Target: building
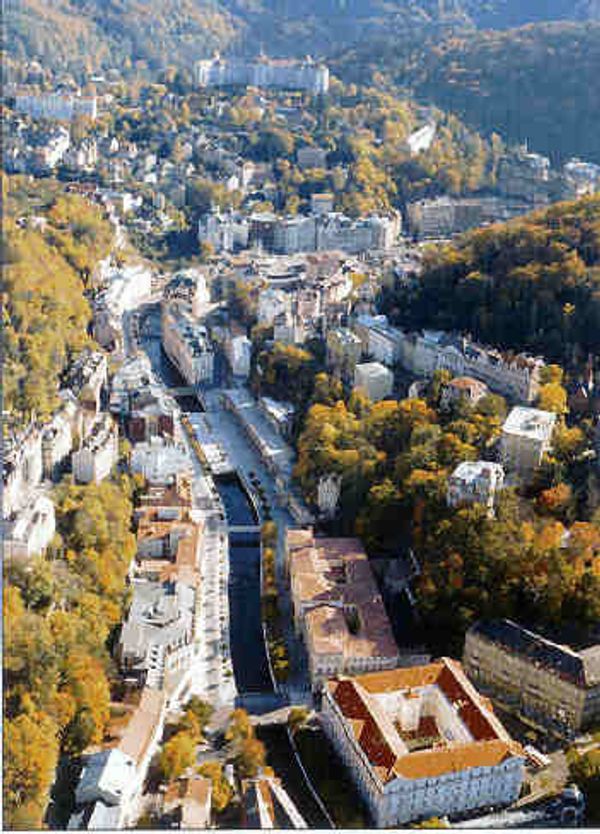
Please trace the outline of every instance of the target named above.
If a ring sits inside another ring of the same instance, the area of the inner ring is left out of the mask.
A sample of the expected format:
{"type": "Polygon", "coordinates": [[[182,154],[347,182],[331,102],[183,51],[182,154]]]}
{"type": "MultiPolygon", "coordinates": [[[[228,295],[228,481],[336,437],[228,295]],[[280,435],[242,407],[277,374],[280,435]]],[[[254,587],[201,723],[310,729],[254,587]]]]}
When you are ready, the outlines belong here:
{"type": "Polygon", "coordinates": [[[181,301],[190,306],[193,316],[200,315],[210,302],[210,294],[205,273],[198,269],[187,269],[176,272],[166,286],[163,293],[165,299],[181,301]]]}
{"type": "Polygon", "coordinates": [[[308,530],[303,537],[295,529],[286,535],[286,558],[290,579],[292,604],[295,628],[303,637],[308,654],[311,679],[314,688],[318,689],[328,676],[345,673],[349,674],[397,667],[401,661],[388,618],[365,552],[358,539],[317,539],[308,530]]]}
{"type": "Polygon", "coordinates": [[[489,394],[489,390],[486,384],[478,380],[471,377],[456,377],[448,382],[443,389],[440,404],[442,408],[451,408],[459,403],[464,403],[470,406],[474,406],[483,398],[489,394]]]}
{"type": "Polygon", "coordinates": [[[253,829],[277,829],[281,830],[294,829],[305,829],[309,827],[277,777],[261,775],[252,779],[247,779],[242,782],[242,813],[244,828],[253,829]]]}
{"type": "Polygon", "coordinates": [[[393,389],[393,385],[394,377],[392,372],[379,362],[369,362],[356,365],[354,375],[354,386],[364,391],[372,401],[378,401],[384,399],[390,395],[393,389]]]}
{"type": "Polygon", "coordinates": [[[329,475],[320,477],[317,489],[317,504],[321,517],[330,519],[334,517],[336,513],[341,493],[342,477],[336,473],[330,473],[329,475]]]}
{"type": "Polygon", "coordinates": [[[437,126],[435,122],[431,122],[413,132],[407,137],[406,142],[411,156],[415,156],[424,151],[429,149],[435,138],[437,130],[437,126]]]}
{"type": "Polygon", "coordinates": [[[503,425],[500,446],[502,463],[505,469],[514,473],[524,481],[529,481],[542,461],[544,454],[550,451],[553,431],[557,420],[557,415],[551,412],[521,406],[517,406],[512,409],[503,425]]]}
{"type": "Polygon", "coordinates": [[[221,86],[248,86],[278,89],[305,90],[315,95],[327,93],[329,86],[329,70],[326,65],[316,63],[309,57],[302,61],[270,59],[262,55],[255,59],[223,59],[216,53],[213,59],[198,61],[195,66],[195,75],[197,84],[202,87],[221,86]]]}
{"type": "Polygon", "coordinates": [[[477,623],[467,632],[463,657],[466,670],[477,686],[495,698],[511,711],[525,716],[561,733],[569,735],[598,724],[600,717],[600,643],[579,651],[556,643],[510,620],[477,623]]]}
{"type": "Polygon", "coordinates": [[[549,199],[551,175],[550,161],[547,157],[534,153],[529,152],[526,146],[521,146],[505,155],[499,160],[497,175],[497,188],[500,194],[523,199],[534,205],[547,203],[549,199]]]}
{"type": "Polygon", "coordinates": [[[132,472],[142,474],[147,481],[155,485],[174,483],[177,475],[191,474],[193,470],[191,458],[185,446],[159,437],[153,437],[148,441],[136,443],[132,450],[130,463],[132,472]]]}
{"type": "Polygon", "coordinates": [[[473,197],[453,198],[445,195],[436,198],[419,200],[407,204],[407,211],[410,234],[417,239],[445,239],[474,228],[498,222],[502,222],[526,213],[531,207],[530,202],[510,197],[473,197]]]}
{"type": "Polygon", "coordinates": [[[317,193],[311,197],[312,214],[308,216],[299,215],[279,217],[271,213],[257,213],[248,217],[237,212],[222,213],[215,210],[199,219],[198,238],[200,243],[207,242],[214,246],[217,252],[231,252],[254,247],[261,250],[282,255],[289,255],[303,252],[330,251],[341,251],[351,254],[358,254],[370,250],[388,249],[394,246],[401,230],[401,219],[398,214],[378,215],[355,219],[331,211],[331,195],[317,193]]]}
{"type": "Polygon", "coordinates": [[[443,657],[438,663],[327,681],[324,688],[322,718],[326,731],[349,771],[378,828],[402,826],[413,821],[445,816],[459,817],[479,808],[508,805],[518,798],[523,778],[524,753],[519,744],[513,741],[495,715],[488,700],[480,696],[456,661],[443,657]]]}
{"type": "Polygon", "coordinates": [[[70,390],[67,389],[58,393],[64,403],[43,428],[41,445],[43,478],[58,482],[70,459],[75,431],[80,437],[83,433],[83,421],[81,411],[78,403],[70,390]]]}
{"type": "Polygon", "coordinates": [[[290,403],[273,399],[267,396],[258,398],[258,406],[261,412],[277,433],[286,440],[290,440],[292,431],[295,410],[294,406],[290,403]]]}
{"type": "Polygon", "coordinates": [[[107,385],[108,371],[107,357],[103,352],[86,349],[79,354],[67,371],[66,380],[66,385],[87,409],[97,414],[100,409],[102,392],[107,385]]]}
{"type": "Polygon", "coordinates": [[[226,341],[225,346],[226,353],[233,375],[246,379],[250,372],[250,368],[252,352],[252,341],[244,334],[233,335],[226,341]]]}
{"type": "Polygon", "coordinates": [[[30,497],[32,491],[41,481],[43,471],[42,456],[42,433],[34,423],[30,423],[25,429],[6,438],[3,445],[3,471],[2,512],[4,518],[8,518],[18,510],[25,506],[30,497]]]}
{"type": "Polygon", "coordinates": [[[381,315],[373,316],[364,315],[358,318],[354,326],[355,331],[362,343],[362,352],[371,356],[376,361],[381,363],[387,367],[392,367],[399,362],[402,354],[403,332],[389,325],[386,316],[381,315]]]}
{"type": "Polygon", "coordinates": [[[75,792],[76,807],[68,823],[68,829],[109,830],[118,830],[133,826],[141,810],[141,799],[144,782],[150,762],[157,749],[163,730],[166,711],[166,700],[164,694],[155,690],[145,689],[137,706],[116,747],[91,754],[86,758],[75,792]]]}
{"type": "Polygon", "coordinates": [[[196,386],[202,383],[212,383],[214,368],[214,353],[207,329],[204,325],[196,322],[185,307],[179,303],[163,304],[161,322],[162,344],[164,350],[188,385],[196,386]]]}
{"type": "Polygon", "coordinates": [[[140,352],[133,355],[127,356],[112,378],[109,409],[115,418],[120,420],[129,438],[135,443],[149,441],[156,436],[176,440],[178,435],[178,424],[179,408],[175,400],[157,380],[148,357],[145,353],[140,352]]]}
{"type": "MultiPolygon", "coordinates": [[[[311,194],[310,201],[310,207],[311,213],[315,216],[325,215],[330,213],[333,211],[334,203],[334,195],[330,192],[320,192],[311,194]]],[[[326,167],[325,165],[320,167],[326,167]]]]}
{"type": "Polygon", "coordinates": [[[118,458],[118,430],[111,416],[104,412],[95,422],[90,432],[84,440],[79,448],[72,456],[72,468],[75,479],[78,483],[100,482],[109,475],[118,458]]]}
{"type": "Polygon", "coordinates": [[[41,493],[33,494],[25,507],[17,512],[16,516],[9,522],[4,522],[2,534],[3,542],[3,554],[5,559],[26,560],[43,552],[53,538],[56,529],[54,505],[50,499],[41,493]]]}
{"type": "Polygon", "coordinates": [[[563,192],[562,196],[566,199],[579,199],[585,196],[592,195],[600,191],[600,165],[582,161],[578,159],[572,159],[565,163],[562,173],[563,188],[563,192]]]}
{"type": "Polygon", "coordinates": [[[348,328],[337,327],[327,331],[327,365],[335,375],[346,381],[351,381],[354,377],[355,369],[360,360],[363,349],[360,338],[348,328]]]}
{"type": "Polygon", "coordinates": [[[186,830],[194,830],[207,829],[211,827],[212,781],[209,779],[196,775],[188,779],[180,779],[170,784],[165,792],[163,800],[163,816],[162,823],[165,827],[186,830]]]}
{"type": "Polygon", "coordinates": [[[327,169],[327,151],[319,147],[307,145],[298,149],[296,156],[298,166],[302,169],[312,169],[316,168],[327,169]]]}
{"type": "Polygon", "coordinates": [[[463,504],[478,503],[488,508],[489,514],[493,513],[497,494],[502,489],[504,481],[504,470],[499,464],[480,460],[478,461],[463,461],[455,469],[450,476],[448,481],[447,502],[450,507],[455,507],[463,504]]]}
{"type": "Polygon", "coordinates": [[[15,104],[16,110],[37,119],[41,118],[65,121],[71,121],[78,117],[85,117],[95,121],[97,117],[97,100],[95,96],[86,96],[57,93],[35,94],[18,94],[15,98],[15,104]]]}

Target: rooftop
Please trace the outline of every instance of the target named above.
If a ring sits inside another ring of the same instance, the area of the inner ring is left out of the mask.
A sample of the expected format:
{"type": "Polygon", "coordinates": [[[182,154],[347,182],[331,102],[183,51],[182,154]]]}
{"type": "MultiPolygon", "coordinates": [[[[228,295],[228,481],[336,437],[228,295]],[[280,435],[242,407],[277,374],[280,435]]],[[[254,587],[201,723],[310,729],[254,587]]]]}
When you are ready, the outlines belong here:
{"type": "Polygon", "coordinates": [[[550,412],[528,407],[520,406],[515,406],[509,414],[503,426],[503,433],[524,436],[534,440],[545,441],[550,439],[557,417],[555,413],[550,412]]]}
{"type": "Polygon", "coordinates": [[[451,479],[454,481],[459,480],[468,483],[483,478],[491,481],[495,477],[503,476],[504,470],[500,464],[488,461],[479,460],[477,461],[464,461],[459,464],[451,474],[451,479]]]}
{"type": "Polygon", "coordinates": [[[351,678],[343,677],[328,681],[326,690],[340,712],[375,774],[383,785],[396,778],[412,780],[435,777],[476,767],[489,767],[497,765],[509,758],[524,755],[519,745],[513,741],[494,714],[489,701],[480,696],[465,675],[460,663],[443,657],[439,662],[423,666],[403,668],[351,678]]]}
{"type": "Polygon", "coordinates": [[[556,643],[508,619],[476,623],[471,629],[474,634],[479,635],[527,659],[533,664],[547,668],[559,677],[581,687],[588,687],[600,685],[600,643],[577,652],[568,646],[556,643]]]}

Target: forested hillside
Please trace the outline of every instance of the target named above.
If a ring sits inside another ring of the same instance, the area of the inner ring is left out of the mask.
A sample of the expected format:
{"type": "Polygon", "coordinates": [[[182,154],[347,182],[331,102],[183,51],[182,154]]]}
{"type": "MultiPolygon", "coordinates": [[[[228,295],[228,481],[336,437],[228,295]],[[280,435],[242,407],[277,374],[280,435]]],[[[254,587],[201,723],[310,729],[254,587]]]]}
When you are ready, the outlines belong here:
{"type": "Polygon", "coordinates": [[[338,58],[333,67],[345,80],[355,81],[379,75],[383,83],[409,89],[420,99],[437,105],[461,117],[471,126],[484,132],[497,131],[505,141],[520,142],[528,140],[532,149],[555,157],[576,156],[600,162],[600,86],[597,81],[600,70],[600,23],[542,23],[508,31],[485,31],[454,34],[443,39],[427,38],[420,42],[407,38],[402,41],[384,35],[374,42],[362,42],[338,58]]]}
{"type": "Polygon", "coordinates": [[[429,253],[418,288],[402,289],[384,295],[383,308],[397,321],[412,326],[424,326],[467,331],[480,341],[539,353],[566,366],[582,361],[588,354],[600,352],[600,196],[570,203],[561,203],[512,222],[469,233],[453,244],[429,253]]]}
{"type": "Polygon", "coordinates": [[[4,228],[2,244],[3,342],[3,380],[4,408],[27,419],[35,412],[40,418],[48,415],[57,404],[56,396],[59,377],[68,358],[83,347],[88,339],[88,327],[92,312],[83,293],[96,263],[108,254],[112,239],[112,228],[100,209],[77,196],[64,194],[57,183],[29,183],[22,177],[3,177],[4,228]]]}
{"type": "Polygon", "coordinates": [[[58,534],[46,555],[38,557],[26,566],[7,564],[4,569],[4,623],[3,674],[5,706],[4,743],[4,822],[7,829],[40,829],[60,752],[78,756],[88,745],[101,743],[110,717],[110,658],[105,643],[120,620],[126,603],[125,575],[135,551],[135,538],[130,531],[132,483],[124,477],[121,481],[83,486],[60,485],[55,492],[58,534]]]}
{"type": "Polygon", "coordinates": [[[37,0],[7,0],[5,11],[7,30],[6,44],[10,55],[20,59],[37,58],[56,69],[126,66],[131,62],[145,61],[153,70],[169,64],[188,66],[194,59],[207,55],[216,48],[255,53],[263,46],[271,54],[327,54],[360,40],[391,32],[396,36],[403,31],[439,33],[441,27],[483,26],[499,28],[549,20],[599,18],[600,10],[595,0],[531,0],[527,4],[516,0],[445,0],[302,0],[151,0],[54,0],[52,4],[37,0]]]}

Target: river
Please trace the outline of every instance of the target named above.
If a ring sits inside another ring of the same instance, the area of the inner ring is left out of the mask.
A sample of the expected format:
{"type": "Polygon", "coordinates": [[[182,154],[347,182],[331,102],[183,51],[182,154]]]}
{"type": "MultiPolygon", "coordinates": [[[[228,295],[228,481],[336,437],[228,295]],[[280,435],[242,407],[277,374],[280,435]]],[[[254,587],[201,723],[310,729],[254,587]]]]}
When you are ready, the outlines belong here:
{"type": "MultiPolygon", "coordinates": [[[[229,580],[230,642],[235,682],[239,695],[262,693],[268,694],[273,693],[262,629],[260,590],[260,540],[257,534],[229,533],[229,557],[230,561],[229,580]]],[[[154,371],[167,388],[182,387],[186,384],[163,351],[160,342],[160,323],[158,310],[151,310],[146,318],[147,326],[141,327],[142,339],[141,344],[151,361],[154,371]]],[[[238,477],[215,478],[215,484],[224,506],[228,523],[232,525],[256,525],[259,519],[238,477]]],[[[188,412],[197,412],[202,410],[197,400],[191,397],[180,398],[177,399],[181,407],[188,412]]]]}

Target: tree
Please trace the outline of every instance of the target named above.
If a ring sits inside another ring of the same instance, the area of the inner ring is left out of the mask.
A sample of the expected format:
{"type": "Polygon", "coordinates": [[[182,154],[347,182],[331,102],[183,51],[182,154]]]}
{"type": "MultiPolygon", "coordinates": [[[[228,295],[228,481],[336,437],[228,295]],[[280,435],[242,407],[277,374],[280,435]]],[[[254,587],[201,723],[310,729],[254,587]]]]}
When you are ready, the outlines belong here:
{"type": "Polygon", "coordinates": [[[209,761],[202,764],[198,769],[198,773],[203,776],[210,779],[212,783],[212,806],[216,813],[221,813],[229,804],[233,796],[233,790],[224,775],[221,763],[217,761],[209,761]]]}
{"type": "Polygon", "coordinates": [[[310,714],[309,708],[304,707],[292,707],[288,715],[287,723],[292,733],[294,733],[305,725],[310,714]]]}
{"type": "Polygon", "coordinates": [[[568,413],[567,398],[567,391],[558,383],[552,382],[541,386],[538,393],[537,405],[540,409],[553,412],[561,415],[568,413]]]}
{"type": "Polygon", "coordinates": [[[582,755],[578,754],[576,750],[569,751],[567,758],[570,778],[579,786],[585,795],[586,803],[586,823],[591,826],[596,826],[600,824],[600,749],[596,748],[582,755]]]}
{"type": "Polygon", "coordinates": [[[58,759],[58,751],[57,728],[49,718],[42,714],[21,715],[15,719],[7,721],[4,728],[4,821],[7,828],[40,828],[50,786],[53,780],[58,759]]]}
{"type": "Polygon", "coordinates": [[[195,753],[196,743],[194,738],[187,732],[179,731],[164,744],[159,757],[159,765],[163,778],[167,781],[171,781],[180,777],[188,767],[192,766],[195,760],[195,753]]]}
{"type": "Polygon", "coordinates": [[[234,745],[238,744],[242,741],[252,738],[254,731],[248,714],[244,709],[238,708],[231,713],[225,735],[226,740],[233,743],[234,745]]]}
{"type": "Polygon", "coordinates": [[[266,751],[263,743],[254,737],[244,739],[236,746],[235,759],[240,775],[244,778],[250,778],[256,776],[260,768],[264,767],[266,760],[266,751]]]}

